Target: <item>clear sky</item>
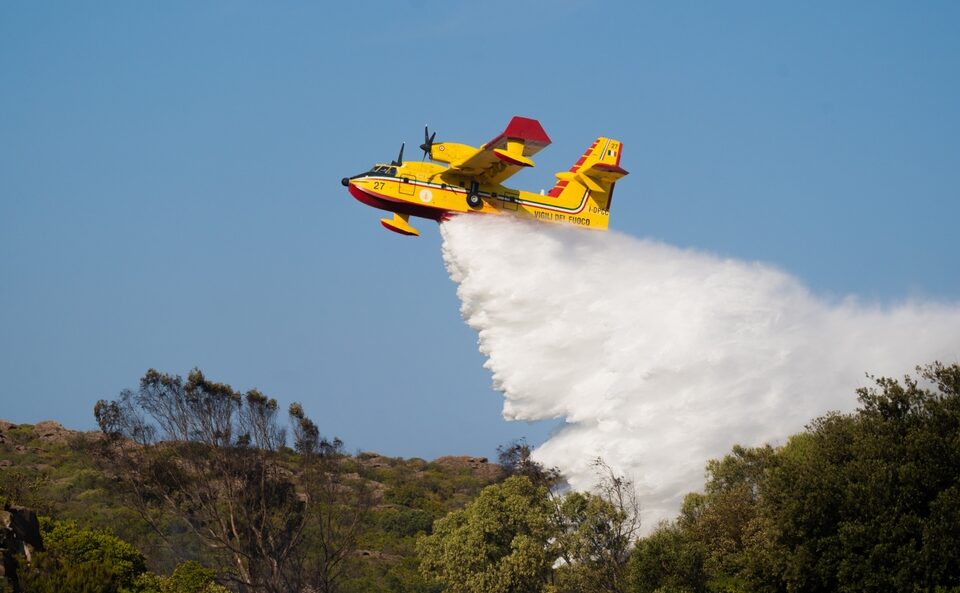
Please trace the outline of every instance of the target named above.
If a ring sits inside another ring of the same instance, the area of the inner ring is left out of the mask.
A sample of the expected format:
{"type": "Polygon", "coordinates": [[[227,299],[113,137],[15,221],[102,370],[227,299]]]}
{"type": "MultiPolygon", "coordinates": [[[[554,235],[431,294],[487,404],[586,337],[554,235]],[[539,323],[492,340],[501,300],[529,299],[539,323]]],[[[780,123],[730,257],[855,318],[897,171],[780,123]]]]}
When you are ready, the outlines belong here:
{"type": "Polygon", "coordinates": [[[93,403],[134,385],[148,367],[185,375],[194,366],[241,389],[256,387],[284,403],[301,400],[326,435],[343,437],[348,448],[430,458],[445,454],[493,455],[496,446],[520,435],[540,443],[556,423],[505,423],[472,331],[461,322],[454,286],[443,269],[436,226],[422,221],[419,240],[388,233],[376,222],[382,214],[353,201],[338,180],[394,158],[401,142],[416,159],[424,122],[443,140],[480,144],[498,134],[515,113],[539,119],[554,142],[512,184],[534,190],[553,186],[553,172],[566,169],[599,134],[624,141],[623,165],[632,173],[618,185],[610,227],[629,234],[737,258],[767,262],[797,276],[818,295],[892,304],[911,299],[957,302],[960,296],[960,4],[953,2],[480,2],[411,0],[406,2],[5,2],[0,5],[0,417],[23,423],[53,418],[73,428],[93,429],[93,403]]]}

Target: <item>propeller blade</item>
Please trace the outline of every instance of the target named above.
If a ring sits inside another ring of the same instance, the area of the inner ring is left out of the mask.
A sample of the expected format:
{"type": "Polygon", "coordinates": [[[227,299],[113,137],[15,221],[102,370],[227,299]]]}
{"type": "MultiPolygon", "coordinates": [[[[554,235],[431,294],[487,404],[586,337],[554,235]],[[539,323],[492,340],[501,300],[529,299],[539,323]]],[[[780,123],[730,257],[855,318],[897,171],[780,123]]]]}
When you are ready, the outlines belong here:
{"type": "Polygon", "coordinates": [[[397,160],[393,161],[392,165],[395,166],[401,166],[403,163],[403,161],[404,143],[402,143],[401,146],[397,160]]]}
{"type": "Polygon", "coordinates": [[[424,152],[424,158],[429,154],[430,154],[434,141],[436,134],[436,130],[433,134],[429,134],[428,127],[429,126],[425,126],[424,131],[424,143],[420,145],[420,149],[424,152]]]}

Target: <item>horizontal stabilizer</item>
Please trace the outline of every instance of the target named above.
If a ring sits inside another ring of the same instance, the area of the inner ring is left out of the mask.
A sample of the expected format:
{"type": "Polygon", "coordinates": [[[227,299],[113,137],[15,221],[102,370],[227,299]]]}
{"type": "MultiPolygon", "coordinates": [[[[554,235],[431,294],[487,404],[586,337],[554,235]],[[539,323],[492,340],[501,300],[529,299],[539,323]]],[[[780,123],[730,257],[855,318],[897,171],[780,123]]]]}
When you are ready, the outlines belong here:
{"type": "Polygon", "coordinates": [[[593,178],[602,180],[615,181],[628,174],[628,172],[617,164],[605,162],[596,162],[579,171],[579,174],[585,175],[593,178]]]}
{"type": "Polygon", "coordinates": [[[574,181],[584,186],[590,190],[596,192],[604,191],[601,185],[600,185],[592,177],[580,172],[561,172],[556,174],[556,177],[561,180],[569,182],[574,181]]]}

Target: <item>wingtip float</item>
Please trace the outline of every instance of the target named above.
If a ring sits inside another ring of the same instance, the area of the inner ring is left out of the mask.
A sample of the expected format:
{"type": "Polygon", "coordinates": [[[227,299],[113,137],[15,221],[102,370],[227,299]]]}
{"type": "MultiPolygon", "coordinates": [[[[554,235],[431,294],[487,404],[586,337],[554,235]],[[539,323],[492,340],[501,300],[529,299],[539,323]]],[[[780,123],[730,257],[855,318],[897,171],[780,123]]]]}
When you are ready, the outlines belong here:
{"type": "Polygon", "coordinates": [[[464,144],[434,141],[436,133],[430,134],[425,127],[424,142],[420,147],[431,161],[403,161],[403,144],[397,159],[388,164],[376,164],[369,171],[340,180],[352,196],[364,204],[393,213],[393,217],[380,220],[385,228],[403,235],[419,236],[419,231],[409,223],[410,216],[440,221],[461,213],[498,214],[507,213],[540,221],[604,230],[608,227],[610,206],[616,181],[629,173],[620,166],[623,146],[619,140],[603,137],[598,138],[568,171],[557,173],[558,183],[548,192],[536,193],[504,187],[501,183],[523,168],[535,166],[531,157],[550,144],[550,139],[537,120],[515,115],[502,133],[478,148],[464,144]]]}

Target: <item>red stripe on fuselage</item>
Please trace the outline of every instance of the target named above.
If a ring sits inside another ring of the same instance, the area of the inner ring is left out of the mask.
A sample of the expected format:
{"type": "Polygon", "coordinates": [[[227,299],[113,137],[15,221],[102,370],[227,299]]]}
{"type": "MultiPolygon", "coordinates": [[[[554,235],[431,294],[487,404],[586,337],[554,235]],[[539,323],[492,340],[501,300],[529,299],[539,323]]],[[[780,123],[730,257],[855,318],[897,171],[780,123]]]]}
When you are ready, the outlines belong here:
{"type": "MultiPolygon", "coordinates": [[[[599,139],[597,139],[590,146],[583,155],[569,170],[570,173],[577,173],[581,165],[582,165],[599,143],[599,139]]],[[[550,197],[558,197],[569,182],[560,179],[555,185],[546,195],[550,197]]]]}
{"type": "Polygon", "coordinates": [[[440,221],[447,211],[443,209],[419,205],[404,201],[399,201],[381,194],[360,188],[351,183],[348,188],[351,195],[360,202],[372,207],[392,212],[440,221]]]}

